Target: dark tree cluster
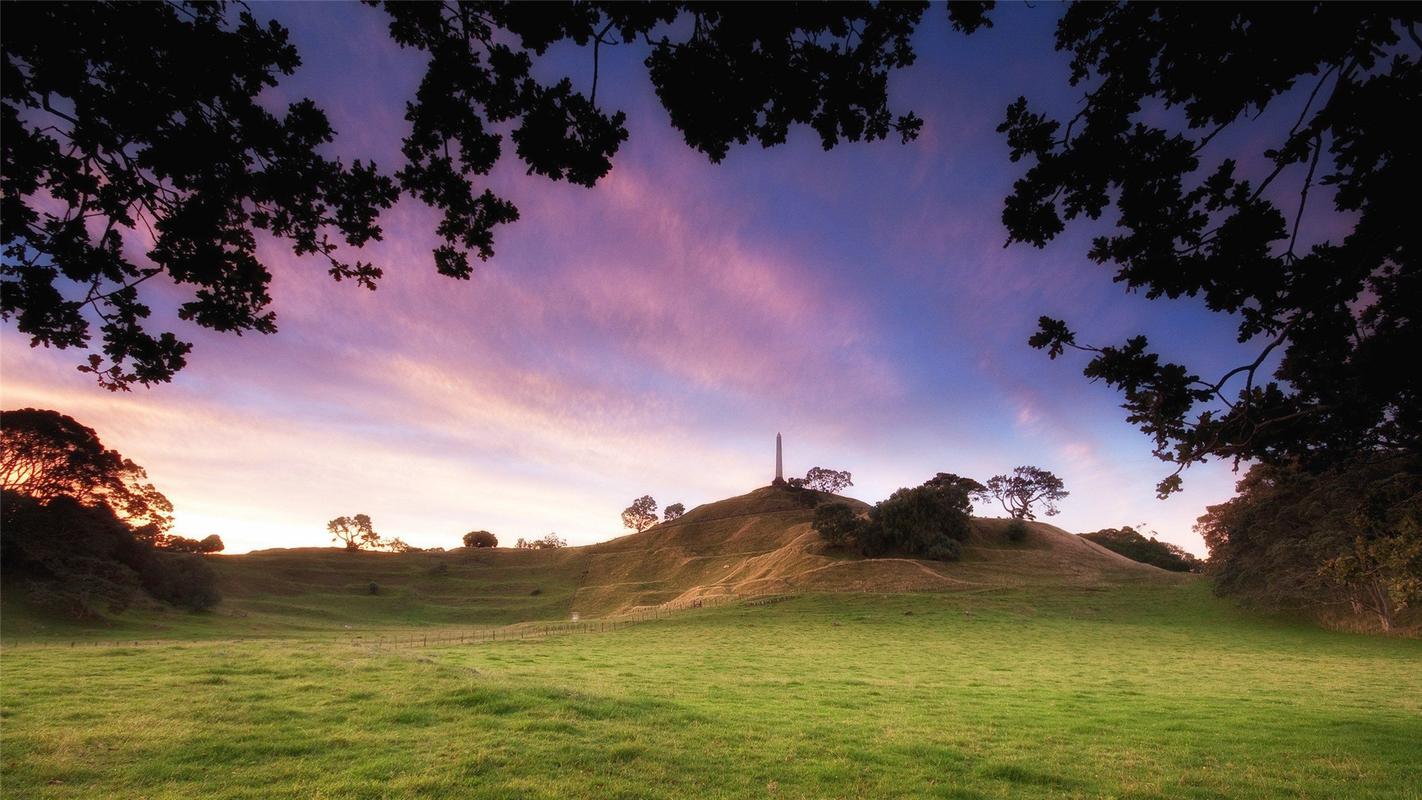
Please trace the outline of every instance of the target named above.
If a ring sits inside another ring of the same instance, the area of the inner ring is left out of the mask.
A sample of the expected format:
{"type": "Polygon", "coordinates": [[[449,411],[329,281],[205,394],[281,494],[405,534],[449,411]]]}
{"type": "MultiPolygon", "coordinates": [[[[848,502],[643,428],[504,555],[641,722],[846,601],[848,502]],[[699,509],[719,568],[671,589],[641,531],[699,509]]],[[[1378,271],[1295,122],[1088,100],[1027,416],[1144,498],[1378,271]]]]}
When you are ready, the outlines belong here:
{"type": "Polygon", "coordinates": [[[498,541],[496,535],[484,530],[467,532],[462,538],[463,546],[471,548],[494,548],[498,546],[498,541]]]}
{"type": "Polygon", "coordinates": [[[1409,456],[1383,460],[1363,456],[1322,472],[1263,464],[1252,467],[1238,484],[1236,498],[1209,508],[1196,527],[1211,552],[1208,564],[1218,593],[1271,609],[1300,609],[1372,619],[1384,631],[1393,629],[1407,612],[1414,616],[1422,601],[1422,459],[1409,456]]]}
{"type": "Polygon", "coordinates": [[[140,591],[165,602],[201,611],[220,601],[213,570],[198,554],[222,550],[221,540],[214,535],[200,541],[169,534],[172,506],[148,481],[142,468],[103,445],[94,431],[55,411],[22,409],[0,414],[0,563],[7,584],[23,586],[34,601],[77,617],[93,617],[104,611],[119,613],[128,607],[140,591]]]}
{"type": "Polygon", "coordinates": [[[1057,29],[1057,47],[1071,56],[1070,81],[1084,89],[1079,112],[1063,122],[1032,110],[1024,97],[1010,107],[1003,125],[1013,158],[1030,164],[1006,202],[1003,218],[1011,241],[1043,246],[1075,219],[1111,215],[1114,228],[1094,239],[1089,255],[1129,290],[1151,298],[1199,297],[1213,311],[1228,315],[1253,356],[1220,374],[1202,376],[1186,365],[1163,360],[1143,335],[1107,347],[1082,344],[1064,321],[1043,317],[1031,343],[1056,358],[1069,347],[1093,354],[1084,373],[1122,391],[1128,420],[1154,439],[1156,456],[1177,466],[1157,487],[1162,497],[1181,487],[1181,470],[1210,456],[1321,469],[1364,452],[1419,454],[1422,449],[1422,370],[1406,367],[1422,349],[1422,250],[1417,233],[1417,187],[1422,171],[1415,120],[1422,112],[1422,45],[1417,4],[1326,3],[1274,4],[1079,3],[1069,6],[1057,29]],[[1221,142],[1263,142],[1244,165],[1221,142]]]}
{"type": "Polygon", "coordinates": [[[971,499],[963,487],[930,481],[918,487],[901,489],[877,504],[863,517],[846,503],[827,503],[817,507],[811,526],[830,546],[841,547],[852,544],[864,555],[872,557],[888,555],[914,556],[937,560],[954,560],[960,556],[962,542],[969,538],[971,499]]]}
{"type": "Polygon", "coordinates": [[[1119,528],[1109,528],[1079,535],[1086,539],[1133,560],[1176,572],[1202,572],[1205,566],[1203,561],[1176,545],[1160,541],[1153,536],[1148,538],[1130,525],[1119,528]]]}

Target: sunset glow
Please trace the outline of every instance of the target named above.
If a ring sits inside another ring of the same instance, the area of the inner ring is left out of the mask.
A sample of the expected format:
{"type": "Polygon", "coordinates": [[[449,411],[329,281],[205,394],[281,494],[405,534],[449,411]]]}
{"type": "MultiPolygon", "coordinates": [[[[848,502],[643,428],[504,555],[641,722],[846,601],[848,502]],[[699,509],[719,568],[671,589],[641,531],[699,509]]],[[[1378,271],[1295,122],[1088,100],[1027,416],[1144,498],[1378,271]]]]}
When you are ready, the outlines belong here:
{"type": "MultiPolygon", "coordinates": [[[[763,486],[772,477],[774,433],[784,432],[787,475],[819,465],[852,471],[856,485],[846,493],[871,502],[944,470],[982,478],[1027,463],[1054,470],[1072,491],[1053,523],[1073,532],[1145,522],[1165,540],[1205,553],[1190,525],[1206,506],[1230,496],[1236,475],[1217,462],[1186,472],[1186,490],[1165,502],[1155,499],[1154,484],[1170,470],[1150,456],[1150,441],[1123,421],[1116,392],[1083,381],[1078,359],[1051,360],[1025,343],[1042,313],[1087,321],[1103,341],[1142,331],[1160,342],[1190,343],[1180,357],[1211,370],[1240,357],[1229,325],[1190,300],[1149,302],[1127,295],[1084,255],[1088,231],[1073,231],[1044,250],[1002,246],[1001,203],[1018,171],[994,126],[1022,86],[1036,86],[1037,99],[1071,105],[1059,58],[1048,57],[1055,13],[1008,6],[997,31],[935,43],[937,26],[919,32],[921,58],[895,91],[928,122],[918,142],[848,145],[826,153],[802,130],[776,151],[740,147],[719,166],[688,150],[666,121],[632,47],[605,57],[599,101],[628,112],[631,135],[608,177],[592,191],[527,176],[510,160],[493,176],[497,189],[518,203],[523,219],[498,231],[497,254],[466,283],[439,277],[429,260],[435,214],[406,199],[385,218],[385,237],[361,255],[386,268],[378,291],[331,284],[323,265],[267,243],[279,334],[238,338],[174,322],[197,347],[174,383],[112,395],[75,370],[76,353],[36,349],[7,325],[0,354],[3,407],[55,408],[96,429],[105,443],[141,464],[176,507],[175,533],[222,536],[228,551],[328,545],[324,522],[337,515],[368,512],[379,531],[425,547],[454,547],[465,530],[488,529],[506,541],[555,531],[577,545],[620,536],[619,511],[642,493],[690,507],[763,486]],[[970,74],[977,80],[943,84],[941,76],[970,74]]],[[[420,77],[421,58],[390,43],[380,14],[360,8],[335,16],[318,4],[255,4],[290,28],[308,62],[270,98],[274,104],[309,95],[326,109],[339,133],[334,151],[394,167],[404,126],[400,105],[420,77]]],[[[577,75],[585,54],[574,50],[566,62],[577,75]]]]}

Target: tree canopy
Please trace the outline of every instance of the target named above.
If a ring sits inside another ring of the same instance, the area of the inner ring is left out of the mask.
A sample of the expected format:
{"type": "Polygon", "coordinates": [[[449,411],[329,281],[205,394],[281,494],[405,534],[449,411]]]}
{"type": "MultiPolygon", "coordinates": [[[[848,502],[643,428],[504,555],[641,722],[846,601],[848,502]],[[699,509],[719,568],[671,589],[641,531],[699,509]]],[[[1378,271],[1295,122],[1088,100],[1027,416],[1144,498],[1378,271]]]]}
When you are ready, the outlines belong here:
{"type": "Polygon", "coordinates": [[[1254,356],[1221,374],[1202,376],[1186,365],[1162,360],[1144,335],[1106,346],[1082,344],[1067,323],[1044,316],[1030,343],[1057,358],[1067,347],[1092,353],[1084,374],[1122,391],[1128,420],[1154,439],[1156,457],[1177,466],[1157,487],[1162,498],[1181,487],[1181,470],[1213,456],[1324,467],[1363,451],[1418,453],[1422,445],[1422,371],[1404,367],[1422,348],[1422,248],[1418,240],[1416,187],[1422,175],[1422,152],[1412,120],[1422,113],[1422,40],[1414,27],[1422,13],[1415,4],[1322,3],[1307,5],[1265,4],[1079,3],[1069,6],[1057,28],[1057,48],[1070,55],[1070,83],[1084,88],[1080,109],[1064,122],[1031,109],[1025,96],[1010,106],[1003,126],[1014,159],[1029,162],[1002,211],[1010,241],[1043,246],[1076,219],[1112,215],[1112,226],[1092,241],[1089,258],[1114,270],[1114,280],[1149,298],[1201,297],[1209,310],[1228,315],[1254,356]],[[1243,138],[1250,143],[1242,158],[1221,143],[1243,138]]]}
{"type": "Polygon", "coordinates": [[[367,514],[359,513],[354,515],[337,517],[328,522],[327,530],[332,536],[332,541],[341,542],[348,551],[376,549],[382,546],[382,536],[374,530],[371,518],[367,514]]]}
{"type": "Polygon", "coordinates": [[[829,503],[818,507],[812,519],[812,527],[831,547],[842,547],[852,542],[862,554],[873,557],[897,554],[940,560],[953,560],[959,557],[962,543],[971,531],[969,495],[961,486],[930,482],[917,487],[900,489],[871,508],[867,517],[862,517],[846,503],[829,503]]]}
{"type": "MultiPolygon", "coordinates": [[[[916,138],[923,120],[890,102],[889,78],[915,61],[913,38],[927,3],[718,5],[673,2],[517,4],[462,2],[376,4],[395,42],[427,54],[426,71],[406,110],[411,127],[394,169],[320,155],[337,134],[317,104],[303,97],[274,112],[258,101],[301,63],[285,29],[234,3],[13,3],[3,29],[0,207],[0,313],[37,345],[96,349],[79,366],[111,390],[168,381],[192,350],[175,332],[150,329],[154,303],[170,301],[182,320],[223,332],[275,332],[270,267],[256,253],[258,236],[276,237],[298,254],[321,259],[334,279],[374,288],[383,268],[350,255],[382,235],[381,214],[404,194],[440,212],[433,263],[439,273],[462,280],[494,252],[494,232],[520,212],[485,185],[508,143],[525,172],[590,187],[606,174],[627,133],[624,116],[599,104],[599,60],[606,47],[637,46],[656,94],[688,146],[718,162],[739,144],[779,145],[797,125],[811,129],[826,149],[844,142],[916,138]],[[558,44],[586,48],[589,75],[558,75],[546,56],[558,44]]],[[[1144,335],[1113,344],[1090,344],[1064,321],[1043,316],[1029,343],[1056,359],[1071,348],[1091,354],[1084,373],[1121,391],[1127,419],[1153,439],[1155,455],[1176,468],[1157,485],[1162,497],[1180,488],[1185,467],[1215,457],[1324,469],[1361,451],[1387,456],[1422,452],[1422,371],[1404,367],[1422,348],[1422,282],[1414,196],[1422,161],[1410,120],[1422,112],[1417,4],[1069,4],[1057,24],[1056,43],[1082,96],[1076,113],[1058,120],[1019,97],[998,127],[1023,170],[1002,207],[1009,242],[1042,247],[1078,223],[1097,233],[1087,254],[1126,288],[1151,299],[1193,297],[1227,318],[1252,356],[1214,375],[1164,359],[1144,335]]],[[[966,34],[990,25],[991,1],[947,4],[951,26],[966,34]]]]}
{"type": "Polygon", "coordinates": [[[837,494],[844,489],[853,485],[850,472],[823,468],[817,466],[810,469],[798,485],[804,488],[833,494],[837,494]]]}
{"type": "MultiPolygon", "coordinates": [[[[889,109],[888,75],[915,61],[909,38],[928,4],[716,5],[685,3],[373,3],[388,17],[391,40],[428,55],[424,77],[407,104],[403,162],[392,173],[369,161],[344,162],[320,154],[336,135],[324,111],[304,97],[273,114],[259,100],[302,63],[283,26],[258,20],[244,3],[23,3],[7,9],[3,34],[3,180],[0,312],[36,345],[89,348],[96,323],[102,345],[79,365],[112,391],[167,381],[185,365],[192,344],[148,324],[153,305],[172,295],[141,285],[155,278],[177,290],[179,318],[222,332],[275,332],[270,267],[257,253],[260,234],[283,240],[296,255],[322,258],[332,278],[374,289],[384,268],[348,255],[382,235],[381,214],[405,194],[441,213],[432,263],[441,275],[467,280],[476,259],[493,257],[495,228],[519,218],[515,204],[488,189],[486,178],[502,158],[506,137],[527,173],[590,187],[606,174],[627,133],[624,113],[604,111],[598,101],[599,59],[605,47],[636,44],[646,50],[646,70],[672,124],[692,148],[719,162],[735,144],[782,144],[793,126],[809,126],[827,149],[843,141],[913,140],[923,121],[889,109]],[[584,92],[574,88],[574,76],[548,76],[544,56],[562,42],[591,50],[584,92]]],[[[963,3],[950,10],[953,25],[968,32],[985,23],[982,3],[963,3]]]]}
{"type": "Polygon", "coordinates": [[[669,505],[665,507],[663,517],[664,521],[670,521],[679,518],[685,514],[685,508],[684,504],[678,502],[669,505]]]}
{"type": "Polygon", "coordinates": [[[160,540],[172,525],[172,504],[149,481],[144,469],[115,451],[105,447],[94,430],[57,411],[31,408],[0,412],[0,488],[45,503],[62,496],[70,497],[85,505],[104,504],[137,530],[139,537],[152,541],[160,540]]]}

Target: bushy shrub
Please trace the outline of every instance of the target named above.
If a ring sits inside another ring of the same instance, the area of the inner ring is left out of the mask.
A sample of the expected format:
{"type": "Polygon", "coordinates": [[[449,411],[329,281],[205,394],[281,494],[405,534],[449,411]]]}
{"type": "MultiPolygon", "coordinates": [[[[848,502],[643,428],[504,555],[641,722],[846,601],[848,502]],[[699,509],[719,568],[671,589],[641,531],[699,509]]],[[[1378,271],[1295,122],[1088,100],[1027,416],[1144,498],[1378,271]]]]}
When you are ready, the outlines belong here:
{"type": "Polygon", "coordinates": [[[951,539],[943,539],[929,546],[923,553],[924,557],[930,560],[947,561],[958,560],[961,556],[961,546],[958,541],[951,539]]]}
{"type": "Polygon", "coordinates": [[[374,581],[370,581],[368,584],[367,589],[369,595],[378,595],[380,588],[378,583],[374,581]]]}
{"type": "Polygon", "coordinates": [[[156,599],[196,611],[212,608],[220,602],[221,595],[217,588],[217,578],[210,565],[198,554],[154,552],[149,557],[140,573],[143,588],[156,599]]]}
{"type": "Polygon", "coordinates": [[[115,614],[129,607],[140,586],[136,567],[150,547],[134,537],[132,529],[117,518],[106,504],[86,505],[64,495],[43,503],[26,496],[5,491],[0,499],[0,559],[6,578],[17,578],[37,604],[50,606],[76,618],[95,617],[105,610],[115,614]]]}
{"type": "Polygon", "coordinates": [[[1028,530],[1026,523],[1020,519],[1013,519],[1008,525],[1006,529],[1006,535],[1009,541],[1014,542],[1022,542],[1027,538],[1028,530]]]}

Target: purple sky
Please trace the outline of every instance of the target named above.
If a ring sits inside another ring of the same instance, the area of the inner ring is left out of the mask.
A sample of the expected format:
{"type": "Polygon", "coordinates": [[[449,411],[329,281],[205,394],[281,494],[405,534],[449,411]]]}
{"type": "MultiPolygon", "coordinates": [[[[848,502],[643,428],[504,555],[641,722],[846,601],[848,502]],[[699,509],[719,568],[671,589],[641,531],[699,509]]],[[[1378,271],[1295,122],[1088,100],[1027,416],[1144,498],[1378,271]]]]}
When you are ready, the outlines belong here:
{"type": "MultiPolygon", "coordinates": [[[[221,534],[230,550],[327,544],[326,519],[369,512],[378,530],[421,546],[455,546],[465,530],[488,528],[505,544],[555,531],[577,545],[620,535],[619,511],[642,493],[690,507],[763,486],[772,475],[775,432],[784,432],[789,475],[817,465],[853,471],[851,495],[872,502],[945,470],[984,479],[1023,463],[1052,469],[1073,493],[1052,522],[1074,532],[1146,522],[1164,539],[1204,553],[1190,525],[1203,509],[1230,496],[1235,476],[1218,462],[1188,470],[1184,493],[1156,501],[1153,486],[1169,470],[1150,456],[1147,438],[1124,422],[1116,392],[1084,381],[1081,359],[1052,360],[1025,345],[1040,314],[1064,317],[1097,343],[1146,332],[1165,355],[1209,372],[1245,360],[1228,319],[1205,312],[1197,301],[1149,301],[1127,294],[1084,256],[1089,230],[1076,228],[1044,250],[1004,244],[1000,204],[1020,171],[994,128],[1018,93],[1056,112],[1074,107],[1062,56],[1051,51],[1056,8],[1007,6],[996,12],[997,27],[966,37],[950,32],[938,6],[918,32],[919,64],[893,79],[894,103],[927,119],[918,142],[842,146],[828,153],[803,129],[777,149],[739,148],[716,167],[684,146],[655,99],[635,47],[605,50],[598,100],[628,112],[630,135],[610,175],[591,191],[528,176],[508,157],[490,182],[520,207],[523,220],[496,230],[497,256],[466,283],[438,277],[429,258],[435,214],[408,199],[387,215],[385,239],[362,254],[387,269],[378,292],[330,282],[322,264],[267,245],[280,334],[236,338],[176,324],[197,345],[188,366],[171,385],[112,396],[75,371],[78,353],[34,350],[7,325],[0,354],[3,405],[57,408],[96,428],[105,442],[143,465],[176,506],[179,534],[221,534]]],[[[404,104],[422,74],[423,58],[390,45],[380,11],[350,4],[256,4],[289,27],[306,64],[270,98],[275,105],[309,95],[327,111],[339,134],[334,151],[396,168],[404,104]]],[[[569,48],[545,66],[588,83],[591,54],[569,48]]]]}

